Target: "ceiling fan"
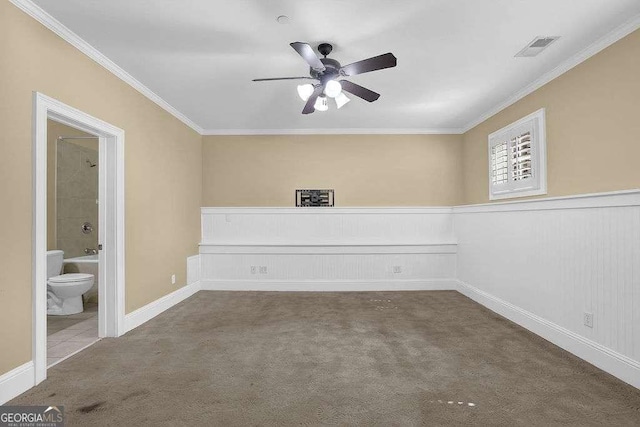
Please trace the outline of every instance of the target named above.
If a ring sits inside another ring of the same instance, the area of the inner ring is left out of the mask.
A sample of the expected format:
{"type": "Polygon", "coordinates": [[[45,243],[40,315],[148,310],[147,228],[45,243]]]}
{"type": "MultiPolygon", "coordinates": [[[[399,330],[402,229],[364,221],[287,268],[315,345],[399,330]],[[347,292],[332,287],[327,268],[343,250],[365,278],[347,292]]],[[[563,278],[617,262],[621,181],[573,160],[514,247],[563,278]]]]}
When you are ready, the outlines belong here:
{"type": "Polygon", "coordinates": [[[331,53],[333,46],[328,43],[323,43],[318,46],[319,53],[325,57],[319,58],[309,44],[301,42],[294,42],[289,45],[310,65],[310,77],[289,77],[254,79],[253,82],[264,81],[289,80],[310,80],[317,81],[317,83],[298,86],[298,94],[306,103],[301,114],[309,114],[317,110],[325,112],[328,108],[327,97],[335,99],[338,109],[349,101],[342,91],[348,92],[369,102],[376,101],[381,95],[343,78],[347,77],[397,66],[397,59],[391,52],[342,66],[338,61],[326,57],[331,53]]]}

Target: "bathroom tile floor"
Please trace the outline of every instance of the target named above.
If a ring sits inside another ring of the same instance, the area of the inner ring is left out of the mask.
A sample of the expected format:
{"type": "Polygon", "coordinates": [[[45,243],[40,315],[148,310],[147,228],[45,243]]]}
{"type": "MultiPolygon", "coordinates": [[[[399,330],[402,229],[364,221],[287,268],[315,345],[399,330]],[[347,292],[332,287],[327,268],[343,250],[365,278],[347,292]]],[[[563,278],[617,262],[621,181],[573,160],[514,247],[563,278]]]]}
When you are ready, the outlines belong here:
{"type": "Polygon", "coordinates": [[[87,304],[83,313],[67,316],[48,316],[47,357],[47,366],[50,367],[54,365],[99,340],[98,335],[98,328],[97,305],[87,304]]]}
{"type": "Polygon", "coordinates": [[[84,303],[84,312],[66,316],[47,316],[47,337],[55,333],[71,327],[90,318],[97,317],[98,311],[98,307],[97,303],[84,303]]]}

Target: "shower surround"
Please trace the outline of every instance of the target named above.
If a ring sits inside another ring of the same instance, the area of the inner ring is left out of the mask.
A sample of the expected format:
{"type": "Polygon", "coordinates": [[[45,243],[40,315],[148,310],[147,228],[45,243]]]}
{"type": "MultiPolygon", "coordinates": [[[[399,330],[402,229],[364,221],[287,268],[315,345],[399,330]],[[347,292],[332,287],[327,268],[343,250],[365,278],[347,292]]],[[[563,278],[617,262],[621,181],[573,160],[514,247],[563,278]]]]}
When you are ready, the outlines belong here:
{"type": "Polygon", "coordinates": [[[58,140],[56,154],[56,248],[63,250],[66,258],[78,257],[85,255],[85,249],[96,249],[98,244],[98,142],[94,140],[83,140],[82,145],[65,140],[58,140]],[[91,223],[92,231],[86,234],[82,230],[83,223],[91,223]]]}

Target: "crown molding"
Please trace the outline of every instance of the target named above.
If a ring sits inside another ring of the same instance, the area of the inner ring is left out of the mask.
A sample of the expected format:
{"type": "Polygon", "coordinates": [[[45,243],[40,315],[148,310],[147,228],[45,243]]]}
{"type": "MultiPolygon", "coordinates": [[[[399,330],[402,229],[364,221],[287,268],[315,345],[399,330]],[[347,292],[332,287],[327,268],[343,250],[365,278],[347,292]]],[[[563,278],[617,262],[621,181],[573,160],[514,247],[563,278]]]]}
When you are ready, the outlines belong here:
{"type": "Polygon", "coordinates": [[[332,129],[327,129],[206,129],[201,133],[206,136],[237,136],[268,135],[407,135],[424,134],[445,135],[454,134],[458,135],[463,133],[462,128],[375,128],[371,129],[363,128],[339,129],[332,129]]]}
{"type": "Polygon", "coordinates": [[[36,20],[87,56],[136,90],[195,131],[202,135],[203,129],[185,115],[172,106],[158,95],[111,60],[59,21],[30,0],[8,0],[21,10],[36,20]]]}
{"type": "Polygon", "coordinates": [[[577,53],[531,83],[503,102],[495,106],[462,128],[462,133],[465,133],[518,101],[563,74],[580,64],[636,30],[640,28],[640,14],[638,14],[624,24],[611,31],[586,48],[577,53]]]}
{"type": "Polygon", "coordinates": [[[464,134],[481,123],[593,56],[634,31],[640,28],[640,14],[635,16],[626,23],[613,30],[586,48],[571,57],[526,86],[503,102],[495,106],[460,128],[388,128],[368,129],[364,128],[340,129],[204,129],[175,108],[87,42],[37,5],[30,0],[8,0],[14,5],[49,29],[100,65],[132,87],[199,134],[209,136],[254,135],[342,135],[374,134],[385,135],[424,134],[464,134]]]}

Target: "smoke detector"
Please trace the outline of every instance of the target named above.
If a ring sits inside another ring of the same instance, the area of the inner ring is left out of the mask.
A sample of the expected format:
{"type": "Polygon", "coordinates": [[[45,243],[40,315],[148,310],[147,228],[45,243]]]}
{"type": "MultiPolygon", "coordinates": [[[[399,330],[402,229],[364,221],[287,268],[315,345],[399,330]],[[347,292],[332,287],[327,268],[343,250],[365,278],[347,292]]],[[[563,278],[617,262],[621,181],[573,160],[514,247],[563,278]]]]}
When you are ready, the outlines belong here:
{"type": "Polygon", "coordinates": [[[560,38],[560,36],[538,36],[523,49],[514,56],[517,57],[534,57],[536,56],[560,38]]]}

